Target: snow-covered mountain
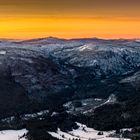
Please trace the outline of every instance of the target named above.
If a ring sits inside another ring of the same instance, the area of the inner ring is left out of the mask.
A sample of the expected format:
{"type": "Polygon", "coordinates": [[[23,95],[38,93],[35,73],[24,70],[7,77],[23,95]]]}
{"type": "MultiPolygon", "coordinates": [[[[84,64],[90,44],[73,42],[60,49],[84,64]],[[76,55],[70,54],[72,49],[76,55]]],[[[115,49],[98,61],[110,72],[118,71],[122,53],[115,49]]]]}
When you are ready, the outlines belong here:
{"type": "Polygon", "coordinates": [[[10,40],[4,40],[0,42],[0,87],[1,91],[0,98],[0,107],[1,115],[5,110],[6,107],[9,111],[4,115],[6,116],[13,115],[14,112],[18,110],[20,113],[27,112],[33,107],[39,106],[33,104],[42,104],[46,106],[56,106],[61,104],[72,99],[87,98],[91,97],[104,98],[108,98],[112,93],[120,100],[126,100],[130,97],[133,98],[135,94],[138,96],[140,92],[140,80],[139,76],[140,70],[140,42],[137,40],[128,40],[124,39],[114,40],[106,40],[94,38],[72,39],[68,40],[50,37],[48,38],[44,38],[29,40],[20,41],[10,40]],[[28,106],[32,106],[29,110],[28,106]],[[9,99],[12,97],[12,100],[9,99]]]}
{"type": "Polygon", "coordinates": [[[75,39],[67,40],[50,37],[48,38],[36,39],[24,41],[15,41],[7,43],[1,41],[0,48],[0,72],[1,76],[11,76],[13,81],[14,81],[23,87],[27,91],[27,95],[30,97],[38,100],[45,99],[44,97],[49,93],[61,93],[66,90],[71,92],[80,86],[84,86],[85,90],[88,86],[94,87],[96,79],[103,80],[108,80],[108,78],[113,77],[117,78],[120,77],[130,75],[134,73],[139,70],[140,64],[140,43],[136,40],[104,40],[95,38],[87,39],[75,39]],[[37,46],[40,45],[40,47],[37,46]]]}
{"type": "MultiPolygon", "coordinates": [[[[20,114],[32,114],[32,113],[47,109],[52,110],[45,115],[54,117],[54,120],[50,123],[58,122],[55,118],[55,114],[60,120],[64,114],[59,115],[56,111],[65,109],[62,106],[72,103],[72,110],[65,110],[73,115],[79,115],[82,111],[85,116],[90,118],[87,123],[91,125],[91,127],[102,130],[119,129],[125,127],[129,127],[140,126],[139,120],[140,116],[139,110],[140,106],[140,43],[138,39],[133,39],[129,40],[125,39],[111,40],[106,40],[94,38],[68,39],[62,39],[51,37],[47,38],[43,38],[28,40],[0,40],[0,119],[7,118],[14,116],[14,118],[19,118],[20,114]],[[113,94],[113,101],[109,102],[108,97],[110,100],[113,94]]],[[[2,127],[7,128],[4,122],[0,122],[2,127]]],[[[68,123],[71,127],[71,122],[66,116],[68,123]]],[[[19,125],[23,125],[23,121],[20,121],[19,125]]],[[[59,126],[63,128],[64,123],[59,126]]],[[[8,128],[13,126],[8,124],[8,128]]],[[[51,126],[47,127],[53,129],[54,128],[51,126]]],[[[46,118],[51,121],[52,118],[46,118]]],[[[40,119],[37,115],[36,119],[40,119]]]]}

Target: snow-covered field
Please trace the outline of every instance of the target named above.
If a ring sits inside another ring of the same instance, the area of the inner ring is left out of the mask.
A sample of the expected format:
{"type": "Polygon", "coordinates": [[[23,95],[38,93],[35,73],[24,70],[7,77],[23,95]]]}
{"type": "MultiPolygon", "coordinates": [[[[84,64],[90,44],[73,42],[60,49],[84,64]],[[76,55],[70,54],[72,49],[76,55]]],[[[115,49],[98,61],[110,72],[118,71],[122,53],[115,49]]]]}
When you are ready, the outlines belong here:
{"type": "MultiPolygon", "coordinates": [[[[89,128],[85,125],[78,123],[76,124],[80,127],[77,129],[72,131],[66,132],[64,132],[59,129],[58,128],[57,132],[47,132],[54,137],[55,137],[62,140],[72,140],[74,137],[74,139],[87,140],[131,140],[129,139],[123,139],[119,138],[107,137],[111,134],[115,132],[112,131],[108,132],[103,132],[103,135],[98,135],[99,131],[95,130],[91,128],[89,128]]],[[[0,140],[28,140],[25,137],[25,133],[26,135],[28,131],[25,129],[21,129],[23,130],[10,130],[0,131],[0,140]]]]}
{"type": "Polygon", "coordinates": [[[23,130],[12,130],[0,131],[0,140],[26,140],[26,138],[21,136],[24,136],[27,132],[27,130],[25,129],[21,129],[23,130]]]}
{"type": "MultiPolygon", "coordinates": [[[[67,132],[67,133],[62,131],[59,129],[58,128],[57,132],[47,132],[51,135],[56,138],[64,140],[72,140],[73,138],[75,139],[79,138],[77,139],[84,140],[99,140],[97,139],[102,140],[120,140],[120,138],[107,137],[111,134],[114,133],[113,131],[109,132],[103,132],[103,135],[98,135],[99,131],[95,130],[91,128],[89,128],[85,125],[78,123],[76,124],[80,127],[78,129],[71,131],[67,132]]],[[[125,140],[130,140],[128,139],[122,139],[125,140]]]]}

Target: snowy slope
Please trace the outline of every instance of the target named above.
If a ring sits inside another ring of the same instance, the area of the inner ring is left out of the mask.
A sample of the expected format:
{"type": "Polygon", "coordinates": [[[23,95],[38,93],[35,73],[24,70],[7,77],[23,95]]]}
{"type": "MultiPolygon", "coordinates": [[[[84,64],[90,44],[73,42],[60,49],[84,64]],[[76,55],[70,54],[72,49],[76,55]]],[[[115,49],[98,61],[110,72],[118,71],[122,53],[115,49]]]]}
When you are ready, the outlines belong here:
{"type": "MultiPolygon", "coordinates": [[[[56,138],[64,140],[69,140],[75,138],[75,139],[78,138],[78,139],[80,138],[82,140],[95,140],[93,139],[98,140],[96,139],[105,140],[119,140],[119,138],[117,138],[109,137],[110,134],[114,133],[113,131],[105,132],[103,132],[103,135],[98,135],[99,131],[92,129],[94,128],[89,128],[85,125],[78,123],[76,124],[80,127],[79,128],[72,131],[66,132],[64,132],[59,129],[58,128],[57,132],[47,132],[51,135],[56,138]]],[[[131,140],[129,139],[123,139],[126,140],[131,140]]]]}
{"type": "Polygon", "coordinates": [[[25,129],[21,129],[23,130],[19,130],[15,131],[17,130],[12,130],[0,131],[0,140],[25,140],[27,139],[24,137],[22,138],[23,135],[27,133],[27,130],[25,129]],[[21,139],[20,138],[21,136],[21,139]]]}

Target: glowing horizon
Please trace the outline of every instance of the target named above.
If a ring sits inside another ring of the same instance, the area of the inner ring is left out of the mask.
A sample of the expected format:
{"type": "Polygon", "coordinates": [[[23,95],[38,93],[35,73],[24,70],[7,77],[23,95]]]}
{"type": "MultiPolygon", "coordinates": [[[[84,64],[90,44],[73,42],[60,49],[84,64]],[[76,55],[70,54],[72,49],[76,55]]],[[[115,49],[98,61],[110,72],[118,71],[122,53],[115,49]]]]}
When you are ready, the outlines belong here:
{"type": "Polygon", "coordinates": [[[14,0],[0,0],[0,38],[25,39],[37,38],[51,36],[62,38],[74,38],[93,37],[109,39],[120,38],[140,38],[140,8],[139,10],[140,2],[137,0],[124,0],[123,2],[120,0],[112,2],[111,0],[76,0],[78,1],[70,0],[72,1],[66,0],[26,0],[22,1],[14,0]]]}

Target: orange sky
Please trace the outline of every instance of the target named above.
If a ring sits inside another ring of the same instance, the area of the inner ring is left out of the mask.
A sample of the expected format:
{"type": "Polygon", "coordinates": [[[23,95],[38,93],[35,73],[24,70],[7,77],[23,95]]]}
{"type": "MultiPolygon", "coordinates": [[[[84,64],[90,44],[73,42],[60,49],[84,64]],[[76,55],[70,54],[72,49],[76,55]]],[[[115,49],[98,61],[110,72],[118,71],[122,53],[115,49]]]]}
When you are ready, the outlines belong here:
{"type": "Polygon", "coordinates": [[[123,2],[120,0],[113,1],[109,0],[70,0],[72,1],[66,0],[22,0],[24,1],[16,0],[0,0],[0,38],[17,38],[21,39],[43,37],[51,36],[67,38],[88,37],[113,38],[140,38],[140,1],[136,0],[123,0],[123,2]]]}

